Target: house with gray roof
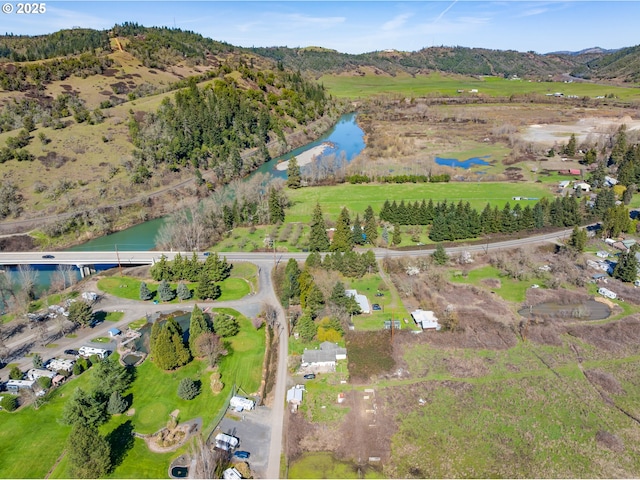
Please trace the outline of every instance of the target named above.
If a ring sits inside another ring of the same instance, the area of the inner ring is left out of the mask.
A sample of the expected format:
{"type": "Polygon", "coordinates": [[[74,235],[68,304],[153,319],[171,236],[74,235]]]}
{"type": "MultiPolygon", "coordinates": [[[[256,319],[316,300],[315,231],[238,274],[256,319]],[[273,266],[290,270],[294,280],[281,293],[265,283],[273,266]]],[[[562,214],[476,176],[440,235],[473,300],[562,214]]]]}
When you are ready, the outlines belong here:
{"type": "Polygon", "coordinates": [[[321,344],[320,345],[319,349],[305,349],[302,358],[303,365],[323,366],[334,367],[337,360],[346,359],[347,352],[345,348],[341,348],[335,343],[326,341],[321,344]]]}

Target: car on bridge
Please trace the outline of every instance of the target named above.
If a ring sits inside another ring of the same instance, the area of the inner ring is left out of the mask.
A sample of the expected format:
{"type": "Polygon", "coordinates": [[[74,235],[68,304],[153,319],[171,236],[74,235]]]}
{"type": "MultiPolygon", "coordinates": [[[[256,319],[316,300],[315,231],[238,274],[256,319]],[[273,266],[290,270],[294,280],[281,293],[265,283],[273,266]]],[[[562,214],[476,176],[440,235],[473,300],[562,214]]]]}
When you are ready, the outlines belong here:
{"type": "Polygon", "coordinates": [[[53,259],[55,258],[54,255],[48,254],[42,256],[43,259],[53,259]]]}

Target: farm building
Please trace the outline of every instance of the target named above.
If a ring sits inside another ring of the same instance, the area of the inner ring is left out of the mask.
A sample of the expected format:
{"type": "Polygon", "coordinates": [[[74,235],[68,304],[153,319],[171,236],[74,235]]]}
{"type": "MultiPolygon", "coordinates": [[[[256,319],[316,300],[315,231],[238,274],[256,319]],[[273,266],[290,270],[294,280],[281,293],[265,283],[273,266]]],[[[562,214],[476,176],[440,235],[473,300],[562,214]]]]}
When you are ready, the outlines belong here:
{"type": "Polygon", "coordinates": [[[89,346],[82,346],[79,350],[79,354],[83,356],[88,357],[92,355],[97,355],[101,359],[105,358],[111,354],[111,351],[105,348],[89,346]]]}
{"type": "Polygon", "coordinates": [[[370,313],[371,311],[368,299],[365,295],[357,293],[357,290],[345,290],[345,294],[354,298],[360,307],[362,313],[370,313]]]}
{"type": "Polygon", "coordinates": [[[12,379],[7,381],[6,386],[7,392],[17,394],[21,390],[27,389],[31,389],[35,383],[35,380],[14,380],[12,379]]]}
{"type": "Polygon", "coordinates": [[[239,439],[235,437],[222,433],[218,433],[215,438],[215,447],[227,451],[232,450],[236,448],[239,443],[239,439]]]}
{"type": "Polygon", "coordinates": [[[73,368],[75,362],[74,360],[62,359],[55,358],[48,361],[46,365],[46,368],[51,371],[56,372],[61,370],[70,372],[73,368]]]}
{"type": "Polygon", "coordinates": [[[423,330],[430,329],[440,330],[441,327],[437,320],[438,320],[433,311],[426,311],[418,309],[410,313],[413,319],[414,319],[415,323],[419,325],[423,330]]]}
{"type": "Polygon", "coordinates": [[[614,292],[606,288],[602,287],[598,289],[598,293],[603,296],[612,299],[616,299],[618,295],[614,292]]]}
{"type": "Polygon", "coordinates": [[[255,403],[253,400],[243,397],[237,396],[233,396],[230,400],[230,407],[238,411],[247,410],[251,410],[255,407],[255,403]]]}
{"type": "Polygon", "coordinates": [[[41,377],[46,377],[52,379],[55,377],[56,373],[46,369],[31,368],[27,373],[27,379],[30,380],[34,380],[34,381],[41,377]]]}

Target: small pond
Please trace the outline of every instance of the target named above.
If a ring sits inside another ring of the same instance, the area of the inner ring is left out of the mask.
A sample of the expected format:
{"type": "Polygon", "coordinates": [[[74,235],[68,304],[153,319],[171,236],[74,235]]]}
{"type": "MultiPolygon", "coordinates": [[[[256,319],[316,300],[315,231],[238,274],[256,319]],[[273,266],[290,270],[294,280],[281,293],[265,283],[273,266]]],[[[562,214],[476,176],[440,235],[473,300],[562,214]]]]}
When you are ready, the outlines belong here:
{"type": "Polygon", "coordinates": [[[187,313],[178,311],[170,314],[166,314],[162,315],[156,314],[148,316],[148,320],[149,322],[140,329],[141,336],[135,340],[135,350],[140,352],[149,353],[149,341],[152,325],[155,320],[159,318],[161,322],[166,320],[169,316],[173,316],[175,321],[179,324],[183,331],[183,337],[186,341],[188,338],[188,333],[190,322],[191,313],[187,313]]]}
{"type": "Polygon", "coordinates": [[[171,477],[176,478],[186,478],[188,475],[188,467],[184,466],[175,466],[171,468],[171,477]]]}
{"type": "Polygon", "coordinates": [[[608,318],[611,314],[611,308],[605,304],[594,300],[587,300],[580,303],[560,304],[553,302],[542,303],[520,309],[518,313],[523,316],[529,318],[537,316],[540,317],[569,318],[583,320],[599,320],[608,318]]]}
{"type": "Polygon", "coordinates": [[[489,158],[489,156],[485,156],[483,157],[473,157],[463,161],[451,158],[447,158],[435,157],[436,164],[450,167],[468,169],[475,165],[489,165],[491,164],[482,158],[489,158]]]}
{"type": "Polygon", "coordinates": [[[134,366],[144,358],[144,354],[128,353],[122,358],[122,362],[127,366],[134,366]]]}

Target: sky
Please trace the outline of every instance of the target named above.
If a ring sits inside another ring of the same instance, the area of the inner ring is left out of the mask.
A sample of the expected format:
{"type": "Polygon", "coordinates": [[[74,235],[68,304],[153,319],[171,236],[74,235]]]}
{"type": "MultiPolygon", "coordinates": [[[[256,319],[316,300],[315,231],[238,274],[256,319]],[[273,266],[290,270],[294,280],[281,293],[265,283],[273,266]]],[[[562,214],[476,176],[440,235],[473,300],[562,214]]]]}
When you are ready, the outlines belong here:
{"type": "Polygon", "coordinates": [[[45,1],[45,13],[16,14],[19,2],[0,0],[4,14],[0,12],[0,32],[29,35],[46,34],[62,29],[76,27],[107,29],[118,23],[128,21],[147,26],[169,26],[192,31],[213,39],[244,47],[259,47],[279,46],[296,47],[319,46],[353,54],[391,49],[413,51],[432,46],[458,46],[546,53],[556,51],[576,51],[597,46],[608,50],[639,45],[638,22],[640,18],[640,0],[620,1],[539,1],[516,0],[490,1],[479,0],[425,1],[417,0],[393,1],[241,1],[166,1],[150,0],[133,2],[125,0],[65,1],[45,1]]]}

